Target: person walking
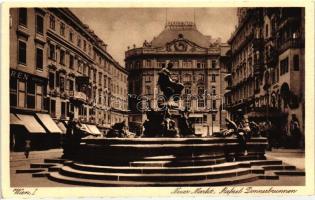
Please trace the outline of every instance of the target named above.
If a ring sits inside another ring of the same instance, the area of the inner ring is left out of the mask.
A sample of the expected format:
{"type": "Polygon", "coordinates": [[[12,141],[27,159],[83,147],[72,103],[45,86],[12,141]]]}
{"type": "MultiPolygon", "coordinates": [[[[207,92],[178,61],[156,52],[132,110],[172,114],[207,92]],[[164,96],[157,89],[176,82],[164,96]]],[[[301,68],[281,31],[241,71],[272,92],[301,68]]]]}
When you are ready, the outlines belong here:
{"type": "Polygon", "coordinates": [[[300,147],[299,146],[299,144],[301,137],[300,125],[298,120],[295,114],[292,114],[292,118],[290,122],[290,130],[292,138],[293,143],[293,147],[296,148],[300,147]]]}

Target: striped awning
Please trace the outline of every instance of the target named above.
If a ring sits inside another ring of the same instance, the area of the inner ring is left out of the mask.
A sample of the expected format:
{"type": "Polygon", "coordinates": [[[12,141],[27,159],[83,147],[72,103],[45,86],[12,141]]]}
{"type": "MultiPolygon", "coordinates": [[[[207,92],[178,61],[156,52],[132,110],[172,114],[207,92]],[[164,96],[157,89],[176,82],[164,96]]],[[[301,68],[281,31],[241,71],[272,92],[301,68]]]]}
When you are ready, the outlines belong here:
{"type": "Polygon", "coordinates": [[[98,128],[94,125],[91,125],[87,124],[87,126],[91,132],[93,134],[97,135],[101,135],[101,133],[98,128]]]}
{"type": "Polygon", "coordinates": [[[60,133],[61,135],[62,131],[61,130],[53,120],[49,114],[36,113],[37,116],[42,123],[50,133],[60,133]]]}
{"type": "Polygon", "coordinates": [[[31,115],[21,114],[17,114],[17,116],[21,121],[22,123],[25,127],[29,133],[46,133],[45,129],[44,129],[36,119],[35,117],[31,115]]]}

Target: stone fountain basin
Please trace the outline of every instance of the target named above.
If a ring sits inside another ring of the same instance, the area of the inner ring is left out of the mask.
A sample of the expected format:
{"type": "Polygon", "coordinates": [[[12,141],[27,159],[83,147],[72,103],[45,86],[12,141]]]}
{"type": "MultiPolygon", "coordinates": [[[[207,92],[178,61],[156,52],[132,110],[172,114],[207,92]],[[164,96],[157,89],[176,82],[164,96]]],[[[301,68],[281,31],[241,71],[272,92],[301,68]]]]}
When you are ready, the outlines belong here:
{"type": "Polygon", "coordinates": [[[81,143],[73,160],[85,163],[120,165],[125,165],[131,162],[138,161],[145,161],[151,158],[159,160],[159,156],[163,161],[166,158],[173,161],[196,162],[196,160],[213,160],[225,158],[232,155],[237,155],[237,157],[244,160],[249,159],[264,159],[265,150],[267,145],[267,139],[263,137],[252,137],[248,142],[248,156],[242,156],[243,152],[239,152],[239,145],[237,139],[233,137],[224,138],[210,137],[206,138],[86,138],[82,139],[81,143]]]}

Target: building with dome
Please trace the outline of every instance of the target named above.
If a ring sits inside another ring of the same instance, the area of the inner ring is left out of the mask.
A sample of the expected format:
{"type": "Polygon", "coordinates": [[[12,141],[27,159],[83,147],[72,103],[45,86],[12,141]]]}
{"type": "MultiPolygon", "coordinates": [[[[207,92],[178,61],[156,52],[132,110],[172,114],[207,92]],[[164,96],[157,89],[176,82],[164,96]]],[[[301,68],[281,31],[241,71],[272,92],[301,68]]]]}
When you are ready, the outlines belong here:
{"type": "Polygon", "coordinates": [[[157,108],[157,101],[161,99],[162,94],[157,84],[159,71],[170,62],[174,64],[171,73],[171,78],[184,84],[184,90],[178,101],[179,107],[182,110],[186,108],[191,112],[189,116],[194,125],[197,132],[204,133],[204,135],[210,135],[214,132],[220,130],[221,119],[223,114],[221,104],[222,99],[220,59],[221,55],[225,53],[228,46],[222,43],[219,38],[215,38],[202,34],[197,28],[195,23],[191,22],[179,22],[175,21],[166,23],[164,30],[149,43],[146,39],[142,46],[130,48],[125,52],[125,58],[126,68],[129,74],[128,80],[129,102],[129,106],[130,112],[129,116],[130,128],[140,125],[146,120],[146,116],[145,111],[149,108],[157,108]]]}

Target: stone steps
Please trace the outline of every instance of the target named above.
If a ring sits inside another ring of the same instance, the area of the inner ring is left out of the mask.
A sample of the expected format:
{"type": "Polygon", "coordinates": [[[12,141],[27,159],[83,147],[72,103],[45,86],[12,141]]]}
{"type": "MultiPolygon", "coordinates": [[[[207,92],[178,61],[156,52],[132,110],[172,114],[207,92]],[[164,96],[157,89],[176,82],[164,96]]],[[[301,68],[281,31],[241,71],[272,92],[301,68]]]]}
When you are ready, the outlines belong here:
{"type": "Polygon", "coordinates": [[[159,167],[184,166],[194,166],[211,165],[223,163],[225,162],[225,158],[220,158],[218,159],[207,159],[193,160],[195,159],[187,160],[183,160],[165,161],[136,161],[130,162],[130,166],[133,167],[143,167],[147,166],[154,167],[159,167]]]}
{"type": "Polygon", "coordinates": [[[65,176],[56,172],[54,172],[49,174],[48,178],[51,180],[63,183],[78,185],[91,186],[126,187],[133,187],[137,186],[144,187],[155,187],[155,186],[159,187],[163,186],[167,187],[192,186],[217,186],[230,185],[244,183],[253,181],[258,179],[258,176],[250,174],[234,177],[223,178],[215,179],[211,179],[195,181],[169,181],[165,182],[153,181],[155,182],[149,181],[127,181],[105,180],[101,180],[81,178],[65,176]]]}
{"type": "Polygon", "coordinates": [[[101,180],[124,181],[136,181],[134,182],[143,181],[156,181],[160,182],[179,181],[196,181],[210,179],[223,178],[230,177],[234,177],[242,175],[251,174],[251,169],[236,169],[220,171],[205,172],[187,173],[177,173],[173,174],[153,173],[148,174],[126,173],[128,174],[122,173],[112,173],[96,172],[77,170],[72,168],[68,166],[66,166],[61,169],[59,173],[65,176],[80,178],[93,179],[101,180]]]}
{"type": "Polygon", "coordinates": [[[288,170],[287,170],[283,170],[279,171],[275,171],[273,172],[277,175],[294,176],[305,176],[305,171],[288,170]]]}
{"type": "Polygon", "coordinates": [[[174,155],[156,156],[152,156],[144,157],[143,160],[148,161],[164,161],[181,160],[188,160],[192,159],[196,160],[203,159],[212,159],[221,158],[225,157],[224,154],[206,154],[196,155],[192,154],[191,156],[174,155]]]}
{"type": "Polygon", "coordinates": [[[58,165],[54,163],[31,163],[30,166],[30,168],[47,168],[52,167],[58,165]]]}
{"type": "Polygon", "coordinates": [[[32,168],[30,169],[18,169],[17,168],[16,173],[35,173],[42,172],[46,170],[45,168],[38,168],[34,169],[36,168],[32,168]]]}
{"type": "MultiPolygon", "coordinates": [[[[165,166],[161,167],[137,166],[113,166],[95,165],[79,163],[73,163],[68,165],[75,169],[87,171],[97,172],[112,173],[139,173],[143,174],[150,173],[184,173],[205,172],[216,171],[229,170],[239,168],[250,168],[251,166],[268,165],[280,164],[283,162],[276,160],[256,160],[258,161],[235,162],[230,162],[219,164],[214,165],[192,166],[165,166]]],[[[261,167],[260,170],[264,170],[261,167]]]]}
{"type": "Polygon", "coordinates": [[[272,171],[277,170],[295,170],[296,168],[295,166],[289,165],[270,165],[266,166],[262,166],[263,169],[267,171],[268,170],[274,170],[272,171]]]}

